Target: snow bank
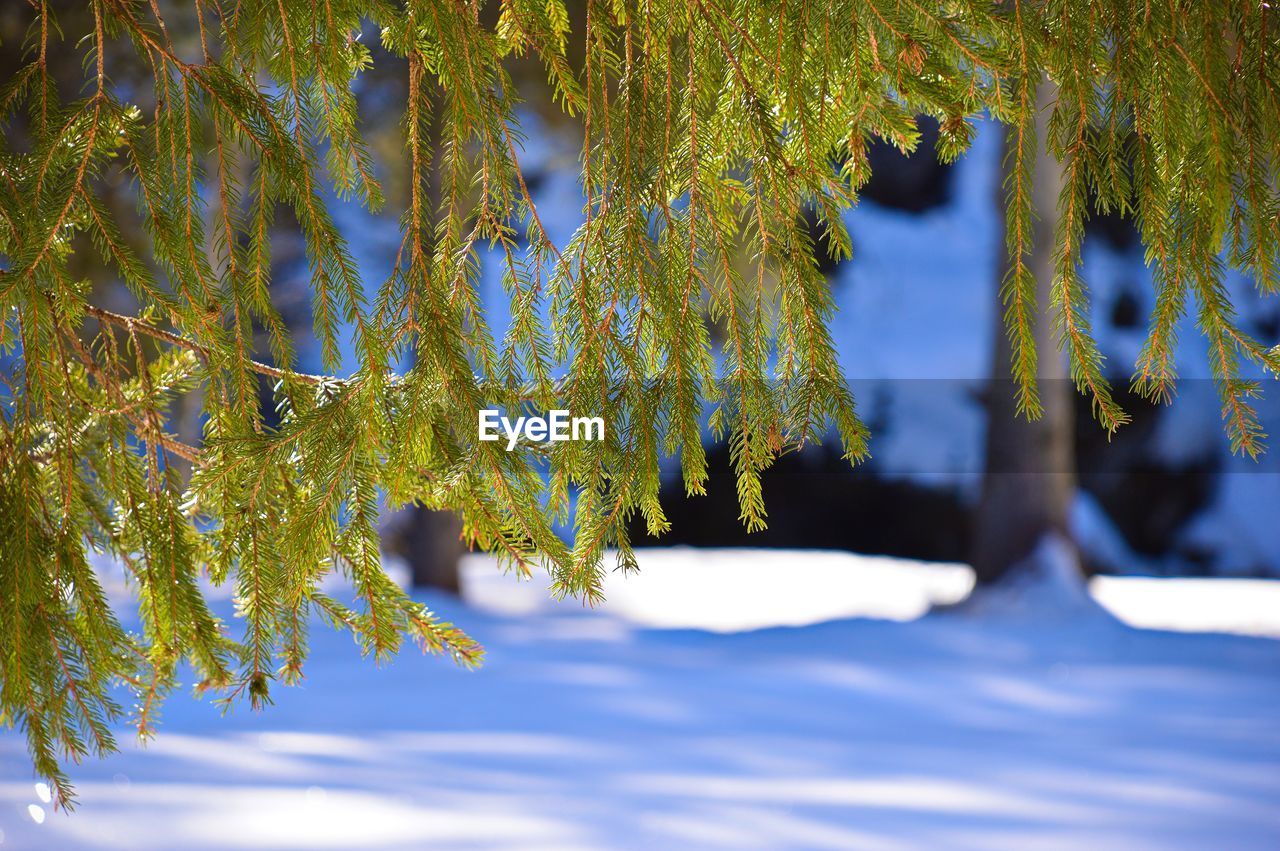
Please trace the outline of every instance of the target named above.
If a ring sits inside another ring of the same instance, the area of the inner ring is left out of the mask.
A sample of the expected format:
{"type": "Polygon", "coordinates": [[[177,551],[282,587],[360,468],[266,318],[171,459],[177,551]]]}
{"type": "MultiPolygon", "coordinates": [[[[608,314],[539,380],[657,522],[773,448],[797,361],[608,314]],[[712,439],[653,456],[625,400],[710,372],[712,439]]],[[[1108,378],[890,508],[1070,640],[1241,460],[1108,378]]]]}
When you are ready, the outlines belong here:
{"type": "Polygon", "coordinates": [[[1013,566],[1003,578],[994,584],[977,588],[959,604],[946,607],[947,613],[983,619],[1009,620],[1034,626],[1069,623],[1076,627],[1117,625],[1119,621],[1092,596],[1081,575],[1076,551],[1070,542],[1055,533],[1044,537],[1032,552],[1021,562],[1013,566]]]}
{"type": "MultiPolygon", "coordinates": [[[[1092,627],[1088,621],[935,616],[895,621],[964,591],[967,569],[818,553],[679,551],[642,553],[640,576],[608,578],[609,601],[597,611],[543,599],[545,584],[498,576],[481,557],[467,565],[474,604],[428,601],[486,643],[490,660],[476,673],[409,652],[380,669],[361,657],[350,639],[317,626],[305,684],[276,692],[277,705],[260,714],[239,710],[224,718],[208,703],[176,693],[167,706],[159,739],[144,751],[129,745],[112,759],[73,768],[82,806],[71,818],[47,811],[17,733],[0,733],[0,848],[204,849],[319,848],[1051,848],[1271,849],[1280,845],[1280,642],[1258,637],[1092,627]]],[[[1241,611],[1256,628],[1280,635],[1280,605],[1250,607],[1280,584],[1107,579],[1093,593],[1117,611],[1195,629],[1196,600],[1211,600],[1220,627],[1241,611]]]]}

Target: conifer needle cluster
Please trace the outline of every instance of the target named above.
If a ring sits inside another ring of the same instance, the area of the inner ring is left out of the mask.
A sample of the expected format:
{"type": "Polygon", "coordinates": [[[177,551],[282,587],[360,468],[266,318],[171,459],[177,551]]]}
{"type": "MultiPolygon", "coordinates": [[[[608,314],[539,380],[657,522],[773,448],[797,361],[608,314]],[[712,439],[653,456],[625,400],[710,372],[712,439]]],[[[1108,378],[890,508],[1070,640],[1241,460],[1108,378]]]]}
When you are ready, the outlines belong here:
{"type": "Polygon", "coordinates": [[[668,526],[658,499],[661,459],[676,455],[690,493],[705,487],[704,424],[729,440],[744,524],[765,525],[760,473],[780,454],[836,430],[851,461],[865,455],[868,438],[832,349],[832,296],[813,259],[812,218],[838,253],[851,251],[841,218],[869,176],[868,145],[878,139],[914,150],[920,114],[940,122],[937,155],[952,161],[969,147],[979,115],[1010,126],[1005,314],[1025,414],[1038,415],[1033,319],[1052,306],[1075,381],[1107,430],[1125,422],[1090,328],[1088,288],[1079,271],[1084,222],[1095,211],[1117,211],[1137,221],[1157,289],[1148,338],[1132,377],[1138,391],[1162,399],[1174,392],[1174,329],[1192,310],[1208,344],[1232,446],[1253,455],[1263,439],[1244,362],[1280,371],[1280,352],[1241,330],[1223,284],[1228,266],[1247,273],[1263,293],[1280,289],[1280,17],[1259,0],[586,0],[585,20],[562,0],[196,0],[192,3],[15,0],[28,6],[20,69],[0,87],[0,402],[0,713],[25,730],[37,771],[71,801],[62,762],[112,750],[112,725],[128,713],[145,735],[183,666],[224,701],[267,702],[273,683],[299,679],[315,614],[352,633],[372,657],[392,655],[406,638],[471,665],[481,648],[407,596],[381,569],[377,519],[383,507],[418,503],[459,513],[468,539],[522,573],[547,567],[557,593],[597,600],[606,550],[633,568],[626,523],[637,510],[654,533],[668,526]],[[407,81],[403,134],[409,179],[393,273],[381,282],[365,279],[331,213],[335,197],[382,209],[381,167],[362,138],[356,87],[375,57],[400,64],[407,81]],[[581,124],[582,223],[566,245],[551,240],[524,180],[511,58],[537,57],[558,105],[581,124]],[[300,372],[294,337],[272,298],[272,228],[286,206],[304,236],[323,375],[300,372]],[[476,440],[478,409],[564,409],[608,420],[606,440],[519,448],[476,440]],[[1041,145],[1063,163],[1052,305],[1037,304],[1027,259],[1034,232],[1032,166],[1041,145]],[[90,563],[95,552],[126,566],[138,599],[141,628],[122,628],[90,563]],[[74,264],[90,251],[131,291],[137,311],[105,310],[74,264]],[[477,293],[481,263],[500,262],[512,321],[493,328],[477,293]],[[201,439],[184,443],[171,429],[175,400],[195,395],[201,408],[201,439]],[[241,625],[233,633],[207,605],[203,582],[233,586],[241,625]],[[106,184],[125,185],[136,199],[136,227],[126,228],[102,198],[106,184]],[[1035,88],[1046,75],[1059,89],[1045,138],[1036,138],[1035,88]],[[147,68],[149,86],[118,85],[112,67],[126,58],[147,68]],[[335,572],[348,578],[354,599],[334,599],[322,580],[335,572]],[[355,368],[338,375],[346,333],[354,334],[355,368]],[[79,66],[74,92],[54,76],[79,66]],[[137,697],[131,711],[119,704],[120,682],[137,697]],[[552,528],[570,522],[569,543],[552,528]]]}

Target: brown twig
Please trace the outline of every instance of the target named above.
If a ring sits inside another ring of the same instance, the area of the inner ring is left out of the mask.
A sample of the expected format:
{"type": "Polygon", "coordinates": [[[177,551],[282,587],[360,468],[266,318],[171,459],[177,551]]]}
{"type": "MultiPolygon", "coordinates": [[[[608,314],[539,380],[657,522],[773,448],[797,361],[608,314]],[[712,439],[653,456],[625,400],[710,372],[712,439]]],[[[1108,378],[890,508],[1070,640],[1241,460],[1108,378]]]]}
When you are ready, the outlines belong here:
{"type": "MultiPolygon", "coordinates": [[[[181,336],[146,324],[138,318],[115,313],[92,305],[86,305],[86,312],[101,321],[109,322],[129,330],[133,330],[156,339],[194,352],[207,360],[209,355],[208,349],[193,341],[181,336]]],[[[314,385],[329,380],[339,380],[332,377],[284,370],[250,359],[248,363],[252,370],[260,374],[279,379],[288,379],[314,385]]]]}

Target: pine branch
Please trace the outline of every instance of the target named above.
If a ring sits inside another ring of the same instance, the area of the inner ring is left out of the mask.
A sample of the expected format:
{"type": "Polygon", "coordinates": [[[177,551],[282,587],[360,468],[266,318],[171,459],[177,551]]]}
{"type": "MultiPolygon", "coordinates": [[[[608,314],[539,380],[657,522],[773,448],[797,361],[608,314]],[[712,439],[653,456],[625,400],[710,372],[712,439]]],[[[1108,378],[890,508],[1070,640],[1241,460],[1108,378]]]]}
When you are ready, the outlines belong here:
{"type": "Polygon", "coordinates": [[[853,248],[842,220],[870,175],[867,146],[877,138],[910,152],[920,142],[919,115],[939,120],[938,157],[959,158],[984,113],[1008,126],[1005,239],[1010,261],[1000,287],[1023,415],[1039,413],[1034,326],[1052,309],[1077,384],[1109,431],[1123,423],[1093,331],[1081,252],[1090,206],[1136,218],[1158,289],[1133,387],[1164,399],[1174,392],[1176,332],[1194,293],[1231,446],[1251,454],[1264,446],[1249,369],[1280,373],[1280,353],[1244,333],[1222,282],[1229,267],[1251,276],[1262,294],[1280,293],[1275,162],[1280,140],[1274,11],[1245,0],[1131,7],[1108,0],[766,4],[739,0],[591,0],[580,24],[562,0],[504,0],[492,25],[479,4],[197,0],[193,15],[161,17],[161,3],[100,0],[57,11],[28,0],[19,69],[0,88],[0,257],[0,341],[15,369],[0,378],[0,557],[25,569],[0,572],[0,714],[25,726],[37,771],[71,794],[57,758],[111,747],[98,725],[113,676],[139,691],[138,729],[148,734],[184,660],[197,668],[203,688],[265,704],[272,681],[301,678],[311,613],[349,631],[376,657],[393,652],[407,636],[466,665],[479,660],[478,646],[410,601],[381,571],[376,516],[380,498],[457,511],[468,539],[524,573],[545,564],[560,591],[597,600],[606,547],[625,571],[635,566],[627,525],[637,510],[652,531],[669,525],[658,498],[664,454],[677,457],[689,492],[708,487],[706,428],[728,443],[742,522],[751,530],[767,522],[760,476],[776,458],[834,430],[850,462],[866,456],[868,433],[842,374],[830,325],[838,319],[804,216],[815,219],[843,257],[853,248]],[[372,212],[399,162],[361,134],[387,116],[357,109],[357,80],[376,58],[408,81],[402,110],[408,189],[395,264],[372,303],[332,201],[356,193],[372,212]],[[553,102],[581,125],[582,223],[566,243],[554,240],[522,167],[517,55],[537,55],[553,102]],[[512,413],[557,404],[608,419],[603,441],[503,448],[476,439],[476,411],[497,405],[512,413]],[[1052,240],[1053,304],[1038,305],[1031,262],[1038,157],[1047,151],[1066,168],[1052,240]],[[89,542],[126,564],[136,583],[144,630],[134,639],[101,614],[85,556],[89,542]],[[310,328],[287,326],[273,281],[278,229],[296,221],[309,272],[310,328]],[[247,623],[240,644],[225,638],[195,579],[231,582],[247,623]],[[294,371],[296,343],[314,336],[331,373],[350,333],[358,360],[350,378],[294,371]],[[92,287],[116,275],[146,310],[132,317],[95,306],[92,287]],[[170,405],[181,396],[200,407],[200,447],[175,437],[170,405]],[[360,600],[347,605],[317,590],[329,571],[345,572],[360,600]],[[254,331],[262,327],[278,367],[255,360],[254,331]],[[1062,90],[1057,102],[1037,104],[1036,85],[1047,76],[1062,90]],[[356,36],[374,24],[384,51],[368,51],[356,36]],[[103,262],[79,262],[86,235],[103,262]],[[486,288],[493,263],[507,303],[486,288]],[[84,317],[97,320],[97,337],[80,339],[84,317]],[[552,524],[573,523],[568,544],[552,524]]]}
{"type": "MultiPolygon", "coordinates": [[[[147,324],[139,318],[119,314],[91,305],[84,305],[85,312],[98,319],[196,353],[206,359],[210,357],[209,349],[193,341],[181,336],[147,324]]],[[[325,382],[336,382],[342,380],[333,377],[283,370],[251,359],[248,364],[254,371],[262,375],[282,380],[295,381],[313,385],[325,382]]]]}

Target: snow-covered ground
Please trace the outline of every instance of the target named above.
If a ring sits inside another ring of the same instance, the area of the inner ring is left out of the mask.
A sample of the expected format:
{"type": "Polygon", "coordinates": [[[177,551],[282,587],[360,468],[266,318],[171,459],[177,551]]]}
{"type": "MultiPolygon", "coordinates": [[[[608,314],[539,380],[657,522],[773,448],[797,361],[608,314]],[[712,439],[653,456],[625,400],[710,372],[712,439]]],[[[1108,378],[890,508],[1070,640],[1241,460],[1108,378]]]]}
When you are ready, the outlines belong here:
{"type": "Polygon", "coordinates": [[[609,578],[607,604],[596,611],[547,599],[543,586],[502,576],[480,555],[467,564],[469,605],[432,601],[486,643],[490,661],[473,673],[409,651],[383,669],[361,660],[351,640],[317,627],[305,686],[276,692],[277,705],[258,715],[240,708],[224,719],[213,706],[179,693],[169,700],[159,738],[144,751],[127,744],[118,756],[74,768],[81,806],[71,817],[49,811],[16,732],[0,734],[0,835],[3,848],[928,848],[1280,848],[1280,581],[1107,578],[1092,587],[1104,610],[1064,620],[925,611],[965,596],[972,580],[966,568],[817,552],[656,550],[642,554],[640,576],[609,578]]]}

